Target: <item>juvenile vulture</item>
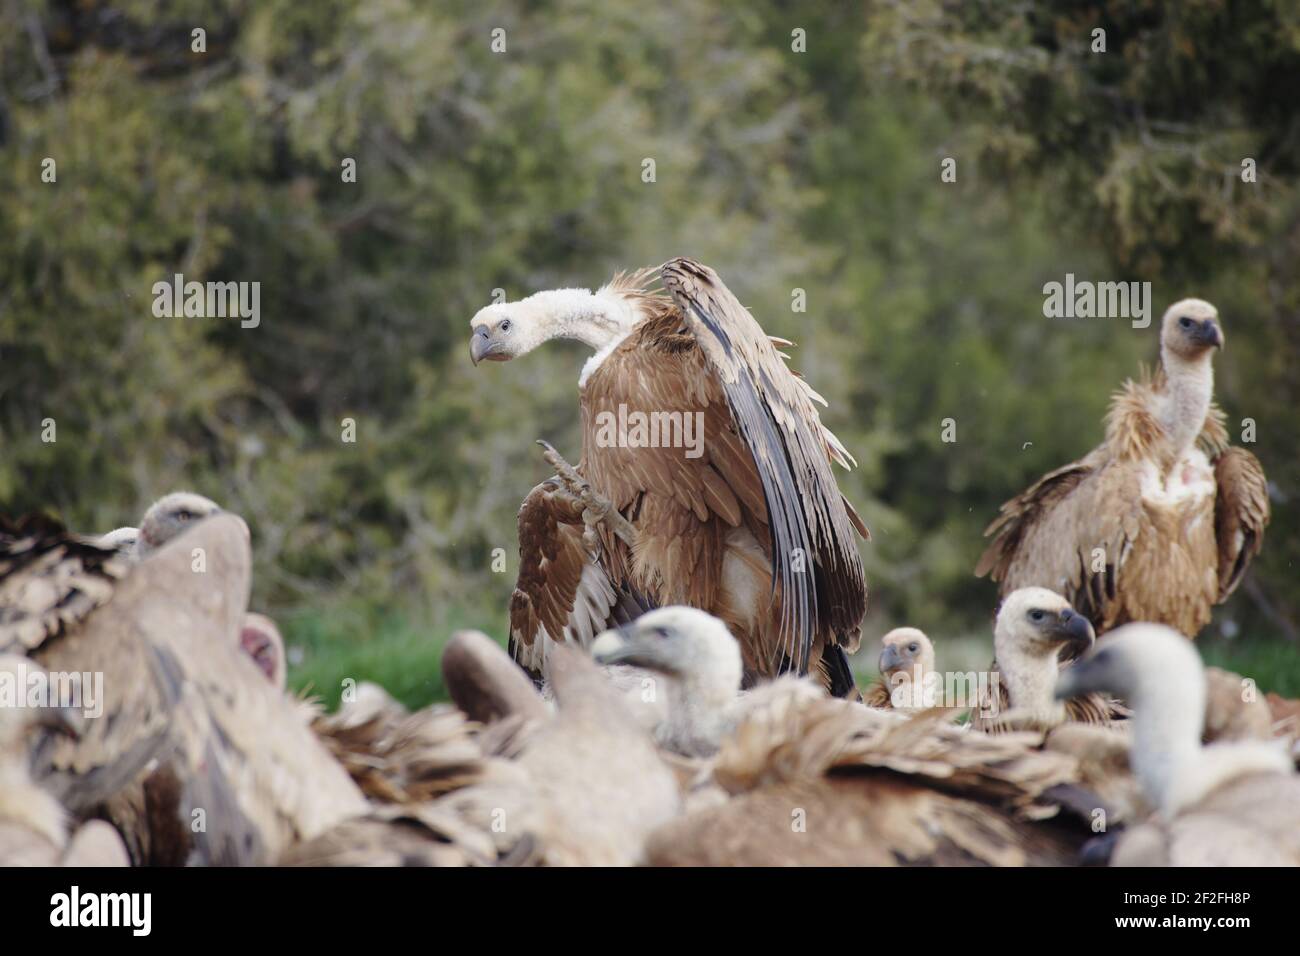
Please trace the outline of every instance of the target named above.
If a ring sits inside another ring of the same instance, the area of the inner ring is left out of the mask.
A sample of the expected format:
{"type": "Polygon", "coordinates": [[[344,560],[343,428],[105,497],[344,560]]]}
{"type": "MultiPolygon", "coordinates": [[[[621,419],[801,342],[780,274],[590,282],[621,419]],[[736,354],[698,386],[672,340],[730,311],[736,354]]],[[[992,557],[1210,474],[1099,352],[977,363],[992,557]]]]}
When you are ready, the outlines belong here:
{"type": "Polygon", "coordinates": [[[990,574],[1005,594],[1025,586],[1044,586],[1062,594],[1102,632],[1129,621],[1160,621],[1192,637],[1210,620],[1212,607],[1234,592],[1261,543],[1271,513],[1266,483],[1259,461],[1247,450],[1229,446],[1223,415],[1213,403],[1213,352],[1225,343],[1215,308],[1203,300],[1187,299],[1170,306],[1162,320],[1161,365],[1154,378],[1126,382],[1112,400],[1103,443],[1083,458],[1047,474],[1005,505],[985,533],[994,537],[975,569],[977,575],[990,574]]]}
{"type": "Polygon", "coordinates": [[[1112,858],[1112,865],[1235,866],[1300,865],[1300,780],[1282,746],[1274,742],[1230,742],[1202,745],[1206,703],[1206,684],[1203,666],[1194,648],[1173,629],[1157,624],[1135,623],[1119,628],[1099,642],[1092,654],[1061,673],[1055,693],[1062,698],[1083,693],[1108,692],[1121,695],[1133,704],[1131,761],[1144,794],[1159,813],[1148,822],[1126,832],[1119,840],[1112,858]]]}
{"type": "Polygon", "coordinates": [[[34,704],[28,699],[31,686],[43,683],[50,690],[58,685],[48,683],[48,675],[34,662],[20,655],[0,655],[0,866],[126,866],[127,854],[117,833],[103,821],[92,820],[70,835],[67,814],[54,796],[40,787],[32,772],[39,734],[46,731],[75,736],[85,724],[82,712],[52,700],[49,694],[38,695],[39,702],[34,704]]]}
{"type": "Polygon", "coordinates": [[[1076,613],[1062,596],[1044,588],[1031,587],[1015,590],[1003,600],[996,619],[994,636],[997,712],[985,715],[979,707],[971,710],[970,726],[980,731],[997,732],[1012,728],[1048,730],[1065,722],[1105,723],[1120,716],[1118,705],[1099,694],[1060,702],[1053,694],[1062,662],[1074,658],[1091,647],[1095,637],[1091,623],[1083,615],[1076,613]]]}
{"type": "Polygon", "coordinates": [[[488,306],[473,316],[472,361],[508,361],[554,338],[578,339],[595,351],[578,379],[584,446],[575,470],[553,454],[547,456],[560,474],[530,491],[518,514],[521,566],[510,610],[511,645],[516,659],[536,674],[543,670],[551,646],[567,640],[587,644],[608,625],[624,622],[646,607],[688,605],[717,615],[740,640],[748,682],[787,671],[816,674],[839,695],[855,692],[845,653],[857,650],[867,591],[855,536],[868,531],[836,486],[831,462],[851,468],[852,458],[820,421],[814,402],[823,399],[785,365],[782,340],[770,338],[710,268],[681,257],[657,270],[664,291],[651,291],[655,269],[619,276],[599,290],[565,289],[537,293],[518,302],[488,306]],[[599,543],[599,559],[591,560],[588,545],[599,543]]]}
{"type": "Polygon", "coordinates": [[[933,644],[925,633],[916,628],[900,627],[887,632],[881,639],[882,649],[878,659],[880,677],[870,685],[863,695],[863,702],[868,706],[885,709],[897,709],[903,712],[919,711],[936,705],[933,688],[926,689],[926,675],[935,671],[935,657],[933,644]]]}

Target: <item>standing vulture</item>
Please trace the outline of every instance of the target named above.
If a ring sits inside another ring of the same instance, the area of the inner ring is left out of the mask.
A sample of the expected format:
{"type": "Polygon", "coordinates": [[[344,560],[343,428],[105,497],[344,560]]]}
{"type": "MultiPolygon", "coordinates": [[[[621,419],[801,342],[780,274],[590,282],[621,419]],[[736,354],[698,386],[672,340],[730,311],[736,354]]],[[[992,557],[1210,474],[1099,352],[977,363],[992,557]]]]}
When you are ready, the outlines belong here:
{"type": "Polygon", "coordinates": [[[1238,586],[1252,557],[1258,553],[1271,510],[1261,464],[1249,451],[1229,446],[1223,415],[1213,403],[1213,352],[1225,344],[1215,308],[1204,300],[1187,299],[1170,306],[1162,320],[1160,369],[1153,378],[1126,382],[1111,403],[1104,442],[1082,459],[1051,472],[1006,504],[985,532],[994,537],[975,570],[977,575],[991,574],[1004,595],[1020,587],[1041,586],[1061,593],[1102,632],[1129,621],[1153,621],[1170,625],[1191,638],[1210,620],[1212,606],[1225,600],[1238,586]]]}
{"type": "Polygon", "coordinates": [[[1118,629],[1098,643],[1093,653],[1062,673],[1055,689],[1058,698],[1099,691],[1121,694],[1134,705],[1131,761],[1142,790],[1159,815],[1121,835],[1111,860],[1113,865],[1300,866],[1300,781],[1281,742],[1224,742],[1204,746],[1201,742],[1206,710],[1206,679],[1197,651],[1169,627],[1136,622],[1118,629]]]}
{"type": "Polygon", "coordinates": [[[786,671],[816,672],[837,695],[855,692],[845,653],[857,650],[867,591],[854,533],[868,537],[865,525],[841,495],[831,469],[832,461],[851,468],[852,458],[820,421],[814,402],[824,400],[784,364],[783,340],[770,338],[709,267],[678,257],[658,270],[664,291],[649,291],[654,269],[618,277],[596,292],[574,288],[541,292],[519,301],[482,308],[472,320],[472,361],[513,359],[554,338],[579,339],[594,350],[579,379],[583,435],[582,459],[575,470],[550,455],[561,475],[533,488],[519,512],[521,568],[509,611],[514,657],[535,674],[543,670],[552,645],[570,640],[587,644],[605,627],[647,608],[682,603],[720,617],[740,640],[747,682],[786,671]],[[599,560],[590,559],[586,545],[599,541],[599,560]]]}

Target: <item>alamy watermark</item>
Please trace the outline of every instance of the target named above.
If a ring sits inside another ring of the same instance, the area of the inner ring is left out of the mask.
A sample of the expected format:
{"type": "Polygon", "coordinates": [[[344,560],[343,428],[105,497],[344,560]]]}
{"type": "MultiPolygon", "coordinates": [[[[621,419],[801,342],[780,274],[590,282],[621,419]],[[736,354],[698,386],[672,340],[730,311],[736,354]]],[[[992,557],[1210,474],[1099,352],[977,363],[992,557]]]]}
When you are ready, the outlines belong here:
{"type": "Polygon", "coordinates": [[[1151,323],[1151,282],[1094,282],[1087,280],[1076,280],[1073,273],[1066,273],[1065,283],[1050,281],[1043,286],[1044,301],[1043,314],[1049,318],[1129,318],[1133,328],[1148,328],[1151,323]]]}
{"type": "Polygon", "coordinates": [[[183,274],[177,272],[171,281],[161,280],[154,283],[151,290],[154,297],[152,312],[155,317],[186,317],[215,318],[238,317],[242,328],[256,328],[260,323],[260,282],[215,282],[185,281],[183,274]]]}
{"type": "Polygon", "coordinates": [[[902,670],[889,675],[891,705],[897,710],[917,710],[937,707],[978,710],[981,717],[996,717],[1000,710],[998,689],[1000,680],[999,672],[951,672],[928,671],[922,674],[919,665],[910,670],[902,670]]]}
{"type": "Polygon", "coordinates": [[[607,410],[597,413],[595,442],[599,448],[685,448],[685,458],[696,459],[703,455],[704,427],[704,412],[661,411],[649,412],[628,409],[626,403],[620,403],[616,412],[607,410]]]}
{"type": "Polygon", "coordinates": [[[19,666],[16,670],[0,670],[0,707],[61,708],[80,711],[88,719],[97,718],[103,714],[103,672],[48,672],[38,667],[19,666]]]}

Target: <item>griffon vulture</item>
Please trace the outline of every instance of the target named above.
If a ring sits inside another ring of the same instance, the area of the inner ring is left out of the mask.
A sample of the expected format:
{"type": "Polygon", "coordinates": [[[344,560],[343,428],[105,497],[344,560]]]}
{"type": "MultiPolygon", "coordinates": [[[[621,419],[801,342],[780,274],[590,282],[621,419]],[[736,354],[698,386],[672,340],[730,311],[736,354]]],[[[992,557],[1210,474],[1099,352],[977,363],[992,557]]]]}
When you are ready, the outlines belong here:
{"type": "Polygon", "coordinates": [[[1192,637],[1210,620],[1212,606],[1225,600],[1239,584],[1252,557],[1259,552],[1270,512],[1266,481],[1259,461],[1247,450],[1229,446],[1222,414],[1213,403],[1213,353],[1225,343],[1215,307],[1201,300],[1188,298],[1169,307],[1162,320],[1160,369],[1152,380],[1128,381],[1112,399],[1103,443],[1082,459],[1051,472],[1006,504],[985,533],[994,537],[976,568],[977,575],[990,574],[1004,594],[1025,586],[1042,586],[1061,593],[1102,632],[1129,621],[1160,621],[1192,637]]]}
{"type": "Polygon", "coordinates": [[[712,780],[730,797],[692,811],[660,828],[649,840],[647,855],[651,865],[1002,865],[1070,863],[1087,834],[1057,824],[1029,822],[1054,815],[1059,808],[1048,792],[1076,781],[1075,760],[1036,749],[1042,737],[1032,733],[996,736],[971,733],[950,724],[941,709],[910,717],[828,697],[807,684],[784,677],[769,687],[789,681],[797,685],[768,695],[762,704],[750,706],[726,737],[711,765],[712,780]]]}
{"type": "Polygon", "coordinates": [[[629,665],[657,678],[663,688],[655,688],[654,698],[663,698],[664,706],[656,710],[653,732],[658,744],[668,750],[687,757],[710,757],[743,714],[775,686],[784,687],[799,680],[791,676],[775,682],[762,684],[745,694],[741,690],[743,670],[740,647],[723,621],[696,608],[672,606],[649,611],[631,624],[601,634],[591,648],[596,661],[608,665],[629,665]]]}
{"type": "Polygon", "coordinates": [[[887,632],[881,639],[882,649],[878,659],[880,677],[869,686],[863,695],[863,701],[867,706],[910,712],[926,709],[935,705],[934,694],[925,684],[926,675],[935,671],[935,657],[933,644],[925,633],[916,628],[900,627],[887,632]]]}
{"type": "Polygon", "coordinates": [[[690,259],[669,260],[657,273],[665,291],[650,291],[654,269],[618,277],[596,292],[574,288],[541,292],[520,301],[484,307],[472,320],[471,358],[476,362],[513,360],[553,338],[579,339],[595,351],[578,379],[584,441],[577,470],[548,455],[561,474],[531,490],[519,512],[521,567],[510,610],[512,649],[517,660],[536,674],[542,671],[551,645],[565,641],[589,642],[608,625],[624,622],[646,607],[680,604],[699,608],[720,617],[740,640],[748,682],[787,671],[816,672],[838,695],[855,692],[845,653],[857,650],[867,592],[854,532],[867,537],[867,528],[838,491],[831,463],[850,467],[853,459],[821,422],[814,404],[822,398],[788,368],[779,347],[790,343],[768,337],[712,270],[690,259]],[[587,553],[599,541],[599,560],[587,553]]]}
{"type": "Polygon", "coordinates": [[[601,636],[595,644],[598,659],[624,661],[665,674],[669,715],[659,741],[689,754],[717,754],[702,767],[719,796],[687,807],[687,813],[654,833],[648,847],[648,863],[679,865],[971,863],[1067,863],[1086,834],[1029,825],[1023,819],[1052,816],[1058,808],[1049,790],[1075,781],[1073,758],[1034,750],[1042,736],[1030,733],[991,737],[948,725],[942,710],[910,717],[828,697],[815,682],[787,675],[738,695],[739,649],[723,623],[695,609],[674,607],[652,611],[631,625],[601,636]]]}
{"type": "Polygon", "coordinates": [[[249,592],[251,564],[247,526],[235,516],[217,513],[156,550],[118,579],[122,557],[46,524],[0,541],[0,641],[17,645],[53,673],[103,674],[101,719],[92,719],[78,741],[56,741],[47,756],[51,771],[44,785],[78,817],[103,812],[121,829],[134,859],[140,862],[212,862],[229,864],[271,861],[292,841],[314,835],[341,819],[365,812],[365,799],[303,723],[292,702],[261,675],[237,643],[249,592]],[[194,828],[194,811],[202,811],[204,828],[194,828]]]}
{"type": "Polygon", "coordinates": [[[1108,692],[1124,696],[1134,707],[1131,760],[1143,792],[1159,815],[1121,835],[1111,860],[1113,865],[1221,865],[1225,866],[1300,865],[1300,781],[1282,745],[1276,742],[1231,742],[1201,745],[1206,705],[1206,684],[1203,666],[1195,649],[1173,629],[1159,624],[1133,623],[1115,630],[1099,642],[1091,654],[1060,674],[1055,694],[1062,698],[1083,693],[1108,692]]]}
{"type": "Polygon", "coordinates": [[[970,724],[976,730],[997,732],[1013,728],[1046,731],[1065,722],[1106,723],[1121,716],[1119,705],[1098,694],[1062,702],[1052,696],[1063,661],[1075,658],[1092,646],[1096,634],[1088,619],[1074,611],[1062,596],[1044,588],[1032,587],[1015,590],[1002,602],[996,619],[994,637],[997,704],[996,713],[985,715],[982,708],[972,708],[970,724]]]}

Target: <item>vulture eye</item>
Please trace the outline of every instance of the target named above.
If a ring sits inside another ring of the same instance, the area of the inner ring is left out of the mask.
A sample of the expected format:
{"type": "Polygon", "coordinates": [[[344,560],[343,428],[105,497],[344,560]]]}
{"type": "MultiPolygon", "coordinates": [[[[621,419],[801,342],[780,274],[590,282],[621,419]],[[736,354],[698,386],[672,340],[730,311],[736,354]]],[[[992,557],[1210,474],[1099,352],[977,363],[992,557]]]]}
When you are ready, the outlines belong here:
{"type": "Polygon", "coordinates": [[[510,331],[511,325],[511,321],[508,319],[503,319],[498,326],[498,331],[502,333],[506,333],[510,331]]]}
{"type": "Polygon", "coordinates": [[[1036,623],[1039,623],[1043,621],[1045,617],[1045,612],[1039,609],[1034,609],[1029,612],[1029,618],[1036,623]]]}
{"type": "Polygon", "coordinates": [[[180,510],[176,516],[179,521],[189,521],[194,517],[193,513],[187,510],[180,510]]]}
{"type": "Polygon", "coordinates": [[[1190,318],[1185,316],[1179,319],[1179,325],[1181,328],[1188,329],[1192,327],[1194,321],[1190,318]]]}
{"type": "Polygon", "coordinates": [[[659,638],[668,638],[670,635],[668,628],[660,626],[653,629],[652,633],[659,638]]]}
{"type": "Polygon", "coordinates": [[[918,649],[919,645],[916,643],[912,643],[908,645],[908,651],[915,653],[918,649]]]}

